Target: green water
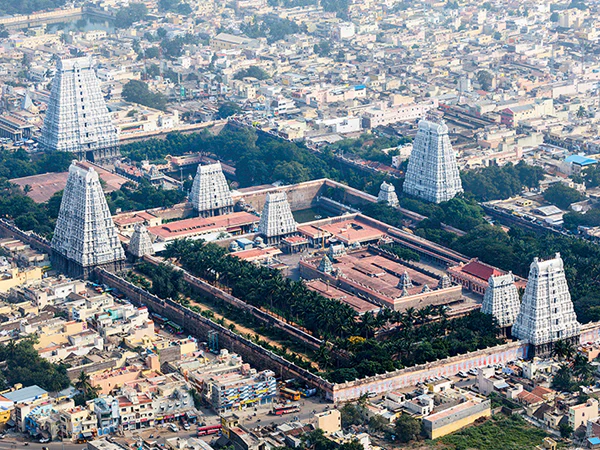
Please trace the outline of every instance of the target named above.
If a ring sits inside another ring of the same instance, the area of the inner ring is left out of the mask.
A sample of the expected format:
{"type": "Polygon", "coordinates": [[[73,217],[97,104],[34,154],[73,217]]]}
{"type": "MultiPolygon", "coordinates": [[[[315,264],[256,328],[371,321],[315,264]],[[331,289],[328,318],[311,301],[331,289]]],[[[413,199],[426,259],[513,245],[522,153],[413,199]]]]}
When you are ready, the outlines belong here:
{"type": "Polygon", "coordinates": [[[304,223],[316,220],[334,216],[331,213],[319,207],[313,207],[311,208],[294,211],[293,212],[294,219],[299,223],[304,223]]]}

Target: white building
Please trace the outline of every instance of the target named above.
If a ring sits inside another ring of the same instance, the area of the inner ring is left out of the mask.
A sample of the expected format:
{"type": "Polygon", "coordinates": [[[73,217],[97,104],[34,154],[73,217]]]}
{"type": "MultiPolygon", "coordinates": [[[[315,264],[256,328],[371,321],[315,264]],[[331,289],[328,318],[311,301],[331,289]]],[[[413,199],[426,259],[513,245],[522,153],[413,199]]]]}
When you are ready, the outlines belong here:
{"type": "Polygon", "coordinates": [[[390,107],[384,104],[381,104],[365,110],[362,115],[363,121],[363,127],[366,129],[372,129],[381,126],[385,126],[394,123],[412,121],[426,117],[427,112],[438,107],[438,102],[435,98],[424,102],[406,104],[390,107]]]}
{"type": "Polygon", "coordinates": [[[297,232],[297,225],[292,214],[290,205],[287,200],[287,196],[285,192],[278,192],[274,193],[267,193],[266,200],[260,219],[258,227],[258,233],[266,237],[268,241],[274,240],[273,238],[283,237],[297,232]]]}
{"type": "Polygon", "coordinates": [[[88,57],[59,60],[55,76],[53,80],[48,106],[41,134],[41,146],[48,151],[60,151],[76,153],[77,157],[95,161],[113,158],[118,155],[118,130],[113,124],[102,93],[99,82],[92,67],[92,59],[88,57]]]}
{"type": "Polygon", "coordinates": [[[222,170],[221,164],[218,162],[214,164],[199,165],[197,169],[197,173],[194,179],[190,196],[190,201],[201,217],[210,217],[229,213],[233,211],[233,201],[230,190],[222,170]]]}
{"type": "Polygon", "coordinates": [[[395,207],[399,206],[399,201],[393,185],[384,181],[381,185],[380,190],[378,197],[378,202],[384,202],[390,206],[395,207]]]}
{"type": "Polygon", "coordinates": [[[514,276],[510,271],[507,275],[490,276],[488,283],[489,285],[485,292],[481,310],[483,313],[493,315],[497,320],[500,327],[508,327],[513,325],[519,312],[520,302],[518,292],[514,282],[514,276]]]}
{"type": "Polygon", "coordinates": [[[73,277],[86,276],[97,266],[102,266],[110,270],[120,270],[125,256],[101,186],[97,172],[92,167],[88,169],[74,161],[69,168],[69,174],[64,192],[54,233],[51,243],[52,253],[52,264],[56,269],[73,277]]]}
{"type": "Polygon", "coordinates": [[[580,325],[577,321],[565,276],[563,262],[558,252],[554,258],[544,261],[535,258],[531,265],[528,280],[518,316],[512,328],[513,337],[523,340],[532,345],[535,354],[542,354],[549,353],[553,343],[559,340],[574,338],[579,335],[580,325]]]}
{"type": "Polygon", "coordinates": [[[452,148],[448,134],[448,127],[443,121],[438,123],[427,120],[420,120],[418,132],[413,143],[413,149],[410,156],[403,189],[404,193],[430,202],[437,203],[450,200],[463,191],[455,154],[452,148]]]}
{"type": "Polygon", "coordinates": [[[146,228],[143,224],[137,223],[135,226],[134,231],[130,239],[128,248],[128,252],[132,255],[138,258],[142,257],[147,254],[150,255],[154,254],[154,250],[152,244],[150,236],[146,228]]]}

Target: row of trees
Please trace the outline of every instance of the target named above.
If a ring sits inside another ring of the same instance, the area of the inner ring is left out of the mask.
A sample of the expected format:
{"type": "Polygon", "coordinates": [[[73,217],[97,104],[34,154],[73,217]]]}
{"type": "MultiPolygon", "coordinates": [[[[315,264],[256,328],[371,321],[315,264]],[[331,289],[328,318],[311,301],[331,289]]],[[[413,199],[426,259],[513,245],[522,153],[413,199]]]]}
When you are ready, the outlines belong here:
{"type": "Polygon", "coordinates": [[[399,152],[396,148],[385,153],[381,150],[393,148],[411,141],[409,137],[398,137],[390,138],[381,136],[377,136],[365,133],[356,139],[345,139],[337,142],[329,146],[329,149],[335,153],[346,155],[354,155],[366,160],[375,161],[390,165],[392,161],[392,156],[399,154],[399,152]]]}
{"type": "MultiPolygon", "coordinates": [[[[227,251],[221,247],[200,241],[178,240],[168,244],[164,256],[175,260],[188,271],[212,283],[225,287],[236,297],[252,305],[268,309],[308,330],[326,341],[314,357],[327,377],[334,382],[341,382],[394,370],[402,367],[415,365],[501,343],[496,337],[497,327],[492,317],[476,312],[464,318],[450,320],[446,318],[444,308],[429,306],[419,310],[410,308],[402,313],[383,308],[378,314],[367,313],[358,318],[355,311],[347,305],[324,297],[308,289],[304,283],[284,278],[279,271],[257,266],[234,257],[227,257],[227,251]],[[342,350],[351,356],[349,361],[336,360],[336,353],[332,349],[342,350]],[[376,336],[377,330],[386,331],[384,339],[380,340],[376,336]]],[[[164,265],[154,269],[147,266],[141,269],[152,279],[152,290],[160,296],[176,298],[185,288],[178,284],[181,275],[175,275],[173,270],[164,265]]]]}

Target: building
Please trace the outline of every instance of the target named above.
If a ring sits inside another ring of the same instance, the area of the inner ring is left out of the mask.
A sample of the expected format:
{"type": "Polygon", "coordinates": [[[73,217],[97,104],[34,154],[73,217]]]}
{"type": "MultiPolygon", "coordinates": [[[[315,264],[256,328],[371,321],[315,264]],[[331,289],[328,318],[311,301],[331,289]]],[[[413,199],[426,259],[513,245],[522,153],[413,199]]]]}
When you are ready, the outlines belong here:
{"type": "Polygon", "coordinates": [[[341,414],[339,410],[334,409],[315,414],[316,423],[316,427],[321,430],[326,434],[331,434],[339,432],[342,430],[341,421],[341,414]]]}
{"type": "Polygon", "coordinates": [[[399,206],[399,203],[397,195],[395,191],[395,187],[390,183],[384,181],[381,185],[380,190],[378,197],[378,202],[383,202],[390,206],[395,207],[399,206]]]}
{"type": "Polygon", "coordinates": [[[290,205],[287,200],[287,196],[285,192],[267,193],[265,204],[258,225],[258,233],[266,237],[268,243],[275,241],[282,237],[296,233],[297,229],[297,225],[292,213],[290,205]]]}
{"type": "Polygon", "coordinates": [[[113,124],[102,93],[99,82],[95,74],[90,56],[70,59],[62,59],[58,62],[55,76],[53,80],[48,106],[41,134],[41,145],[48,151],[62,151],[75,153],[79,159],[87,159],[95,161],[109,159],[118,156],[118,134],[117,129],[113,124]]]}
{"type": "Polygon", "coordinates": [[[597,418],[599,410],[598,407],[598,401],[594,398],[589,398],[585,403],[569,407],[568,419],[568,423],[570,427],[571,426],[573,430],[577,430],[581,425],[587,425],[587,421],[597,418]]]}
{"type": "Polygon", "coordinates": [[[475,422],[479,418],[491,416],[490,400],[478,400],[469,400],[441,411],[435,413],[428,416],[423,419],[423,429],[428,439],[436,439],[456,431],[475,422]]]}
{"type": "Polygon", "coordinates": [[[512,329],[512,336],[522,340],[532,345],[533,355],[548,354],[552,349],[552,344],[558,340],[569,339],[575,341],[580,331],[580,326],[575,315],[564,271],[564,265],[559,253],[556,253],[555,258],[544,261],[535,258],[531,265],[527,284],[518,315],[512,329]]]}
{"type": "Polygon", "coordinates": [[[134,231],[130,239],[128,248],[128,252],[133,256],[137,258],[143,257],[143,256],[148,254],[150,255],[154,254],[154,250],[152,244],[150,236],[145,226],[139,223],[135,223],[134,231]]]}
{"type": "Polygon", "coordinates": [[[270,404],[277,394],[277,385],[273,371],[265,371],[258,373],[253,369],[243,367],[242,371],[216,375],[204,381],[205,388],[203,394],[212,407],[219,413],[227,411],[239,410],[249,406],[270,404]]]}
{"type": "Polygon", "coordinates": [[[233,211],[233,202],[230,190],[219,162],[213,164],[199,165],[197,169],[197,173],[194,179],[190,196],[190,201],[201,217],[210,217],[229,213],[233,211]]]}
{"type": "Polygon", "coordinates": [[[518,292],[514,281],[514,277],[511,272],[505,275],[491,275],[488,281],[489,285],[485,292],[481,310],[484,313],[493,315],[501,328],[510,327],[513,325],[519,312],[520,302],[518,292]]]}
{"type": "Polygon", "coordinates": [[[413,143],[413,149],[410,156],[403,189],[404,193],[431,202],[438,203],[452,199],[459,193],[463,192],[461,181],[455,155],[448,136],[448,126],[443,122],[438,123],[427,120],[420,120],[417,134],[413,143]]]}
{"type": "Polygon", "coordinates": [[[51,244],[52,252],[52,263],[55,268],[72,277],[87,277],[95,267],[103,267],[109,270],[120,270],[125,256],[103,192],[99,180],[97,172],[92,168],[87,169],[73,161],[69,169],[69,175],[62,199],[60,210],[51,244]]]}

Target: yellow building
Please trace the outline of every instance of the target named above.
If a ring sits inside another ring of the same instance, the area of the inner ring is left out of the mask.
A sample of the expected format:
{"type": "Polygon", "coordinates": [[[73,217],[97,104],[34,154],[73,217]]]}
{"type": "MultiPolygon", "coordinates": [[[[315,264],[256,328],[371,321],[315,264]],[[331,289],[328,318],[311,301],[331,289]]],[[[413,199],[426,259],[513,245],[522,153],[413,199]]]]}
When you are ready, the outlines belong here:
{"type": "Polygon", "coordinates": [[[589,398],[586,403],[570,407],[569,410],[568,422],[573,430],[577,430],[581,425],[585,425],[588,420],[598,417],[599,410],[598,407],[599,404],[597,400],[593,398],[589,398]]]}
{"type": "Polygon", "coordinates": [[[8,292],[12,288],[36,281],[40,281],[42,278],[42,269],[39,267],[32,267],[21,271],[17,268],[12,268],[0,275],[0,292],[8,292]]]}
{"type": "Polygon", "coordinates": [[[423,428],[429,439],[436,439],[459,430],[466,426],[471,424],[481,417],[491,417],[490,400],[476,400],[470,400],[439,412],[428,416],[423,419],[423,428]]]}
{"type": "Polygon", "coordinates": [[[341,431],[341,414],[339,410],[330,410],[319,413],[314,415],[317,421],[316,427],[320,429],[326,434],[330,434],[335,433],[341,431]]]}

